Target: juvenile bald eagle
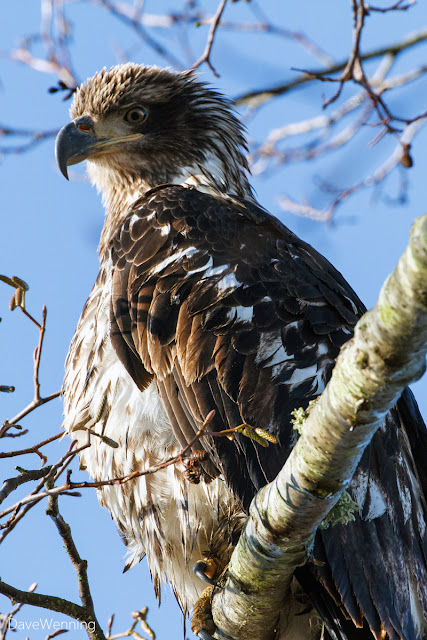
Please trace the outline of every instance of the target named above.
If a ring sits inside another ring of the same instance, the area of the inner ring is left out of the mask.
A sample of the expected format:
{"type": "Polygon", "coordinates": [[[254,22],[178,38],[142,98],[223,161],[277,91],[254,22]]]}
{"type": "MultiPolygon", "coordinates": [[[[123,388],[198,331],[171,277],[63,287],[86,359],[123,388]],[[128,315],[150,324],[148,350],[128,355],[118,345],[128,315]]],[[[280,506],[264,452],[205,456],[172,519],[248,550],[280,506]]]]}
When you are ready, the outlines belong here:
{"type": "MultiPolygon", "coordinates": [[[[90,178],[102,193],[107,212],[99,246],[100,272],[81,316],[67,359],[65,385],[65,427],[72,436],[85,441],[87,430],[114,439],[119,448],[94,435],[80,460],[94,479],[101,481],[151,467],[180,452],[192,439],[209,411],[216,409],[210,429],[216,432],[245,423],[270,431],[279,441],[265,449],[248,437],[199,439],[192,449],[207,451],[200,478],[192,478],[184,462],[118,486],[107,486],[99,491],[100,500],[110,511],[128,548],[128,568],[146,555],[157,593],[162,581],[169,581],[184,612],[191,608],[205,586],[191,567],[204,557],[216,560],[216,578],[226,565],[254,494],[279,472],[298,437],[289,422],[293,408],[305,407],[325,388],[340,347],[352,336],[353,327],[365,309],[355,293],[329,262],[258,205],[249,186],[243,131],[227,100],[188,73],[178,74],[157,68],[128,64],[99,72],[76,91],[71,111],[72,120],[58,135],[56,152],[60,169],[67,177],[67,166],[86,160],[90,178]]],[[[427,637],[426,495],[427,435],[413,397],[406,390],[366,450],[351,485],[352,498],[362,507],[354,522],[318,532],[312,561],[298,571],[297,578],[314,607],[298,593],[295,617],[282,632],[290,640],[331,638],[417,640],[427,637]]]]}

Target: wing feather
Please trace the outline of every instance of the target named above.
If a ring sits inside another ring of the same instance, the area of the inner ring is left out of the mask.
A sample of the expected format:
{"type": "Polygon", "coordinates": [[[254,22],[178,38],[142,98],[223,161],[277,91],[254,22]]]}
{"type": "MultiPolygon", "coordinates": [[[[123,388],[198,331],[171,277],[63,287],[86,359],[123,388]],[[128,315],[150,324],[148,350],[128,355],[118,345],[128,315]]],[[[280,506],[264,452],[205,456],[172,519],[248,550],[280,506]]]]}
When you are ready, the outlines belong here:
{"type": "MultiPolygon", "coordinates": [[[[114,343],[119,356],[137,382],[139,373],[134,360],[139,358],[142,373],[154,374],[174,431],[182,446],[192,440],[205,415],[215,408],[213,430],[232,428],[244,422],[269,430],[280,442],[266,449],[239,434],[232,443],[226,438],[203,439],[195,448],[205,448],[210,458],[205,471],[212,477],[221,472],[246,510],[256,491],[277,474],[297,439],[289,418],[294,407],[305,406],[325,388],[340,348],[351,337],[354,325],[365,309],[341,275],[324,258],[261,208],[237,198],[215,198],[195,190],[171,185],[152,190],[134,206],[114,242],[112,256],[115,263],[111,323],[121,336],[114,343]]],[[[310,593],[319,611],[341,608],[343,615],[381,639],[385,630],[390,639],[418,640],[423,623],[423,610],[427,612],[426,511],[425,507],[427,443],[426,431],[408,390],[388,417],[363,457],[350,488],[362,509],[354,524],[338,525],[317,535],[313,561],[297,571],[297,575],[310,593]]],[[[330,619],[335,638],[341,633],[330,619]]]]}

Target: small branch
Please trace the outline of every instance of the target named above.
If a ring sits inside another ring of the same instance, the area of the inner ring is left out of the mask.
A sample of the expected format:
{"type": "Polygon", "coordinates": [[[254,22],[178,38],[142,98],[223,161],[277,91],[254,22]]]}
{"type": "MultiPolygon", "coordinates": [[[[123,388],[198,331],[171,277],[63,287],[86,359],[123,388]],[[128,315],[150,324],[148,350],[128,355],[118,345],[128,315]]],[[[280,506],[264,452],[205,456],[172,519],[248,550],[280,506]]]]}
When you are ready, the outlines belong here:
{"type": "Polygon", "coordinates": [[[34,401],[38,402],[41,400],[40,391],[39,372],[41,355],[46,326],[47,309],[44,304],[42,311],[42,323],[39,328],[40,333],[38,346],[35,350],[34,355],[34,385],[35,389],[34,396],[34,401]]]}
{"type": "Polygon", "coordinates": [[[38,455],[42,460],[44,464],[47,459],[39,450],[41,448],[46,445],[63,437],[64,433],[60,432],[43,441],[28,448],[21,450],[9,452],[0,452],[0,458],[9,458],[27,454],[34,453],[38,455]]]}
{"type": "Polygon", "coordinates": [[[212,19],[210,28],[205,49],[201,57],[191,66],[191,70],[197,69],[202,63],[206,62],[210,68],[216,78],[220,75],[217,73],[210,60],[210,57],[216,33],[220,23],[221,18],[228,0],[221,0],[216,12],[212,19]]]}
{"type": "Polygon", "coordinates": [[[366,10],[369,12],[376,12],[385,13],[393,11],[405,11],[411,8],[415,5],[415,0],[409,0],[406,5],[403,3],[407,0],[399,0],[391,6],[384,8],[376,7],[369,5],[365,3],[366,10]]]}
{"type": "Polygon", "coordinates": [[[108,623],[108,630],[106,640],[117,640],[120,638],[130,637],[131,636],[136,639],[146,640],[141,636],[135,630],[139,622],[145,632],[151,640],[155,640],[156,636],[154,632],[148,624],[146,619],[148,612],[148,607],[144,607],[139,611],[132,612],[132,616],[134,621],[128,630],[112,635],[112,627],[114,619],[114,615],[111,616],[108,623]]]}
{"type": "MultiPolygon", "coordinates": [[[[7,632],[9,629],[9,623],[16,615],[19,612],[23,605],[24,604],[20,603],[11,610],[9,614],[5,615],[3,613],[3,625],[0,624],[0,640],[5,640],[7,632]]],[[[37,583],[33,583],[28,589],[28,592],[34,592],[37,587],[37,583]]]]}
{"type": "MultiPolygon", "coordinates": [[[[12,517],[5,525],[0,526],[4,530],[0,538],[0,544],[4,540],[7,535],[11,532],[16,525],[18,521],[22,519],[24,510],[25,513],[48,494],[40,494],[40,491],[43,489],[45,482],[52,478],[55,482],[64,471],[76,455],[89,446],[89,442],[79,448],[74,449],[76,442],[73,441],[67,451],[61,459],[51,467],[49,472],[31,493],[31,494],[14,505],[6,509],[0,514],[0,518],[2,518],[10,513],[13,513],[12,517]]],[[[68,483],[64,488],[63,494],[70,489],[68,483]]]]}
{"type": "MultiPolygon", "coordinates": [[[[70,481],[68,477],[66,484],[42,492],[36,491],[22,499],[17,503],[9,507],[0,513],[0,518],[12,513],[16,512],[23,506],[34,502],[46,497],[52,497],[61,494],[73,496],[79,496],[80,494],[72,492],[76,489],[85,488],[100,488],[106,486],[111,486],[124,484],[139,477],[154,474],[163,469],[174,464],[182,462],[183,457],[199,439],[202,435],[213,436],[217,436],[227,435],[221,432],[217,434],[204,433],[206,426],[210,423],[214,416],[215,412],[211,411],[206,418],[192,440],[188,443],[186,447],[176,455],[159,464],[139,472],[133,472],[125,476],[109,479],[102,481],[89,482],[85,481],[76,483],[70,481]]],[[[56,480],[63,472],[68,465],[73,457],[90,445],[86,444],[81,447],[68,452],[61,460],[60,462],[53,466],[46,479],[47,481],[51,476],[56,480]]],[[[70,449],[75,443],[73,442],[70,449]]]]}
{"type": "Polygon", "coordinates": [[[260,5],[253,2],[249,4],[249,8],[259,21],[259,24],[247,23],[232,23],[222,22],[222,29],[232,28],[236,30],[253,32],[258,31],[265,32],[293,40],[303,47],[309,54],[317,58],[327,65],[333,64],[333,60],[324,51],[302,32],[298,31],[294,31],[278,26],[266,17],[260,5]]]}
{"type": "Polygon", "coordinates": [[[26,408],[21,411],[13,418],[11,420],[5,421],[4,425],[11,426],[15,426],[15,423],[19,422],[20,420],[39,407],[61,396],[62,391],[58,391],[54,393],[37,401],[34,400],[29,403],[26,408]]]}
{"type": "Polygon", "coordinates": [[[23,430],[21,426],[17,424],[10,423],[6,420],[0,427],[0,438],[8,437],[13,438],[20,437],[28,433],[27,429],[23,430]],[[11,428],[16,429],[17,433],[9,433],[11,428]]]}
{"type": "Polygon", "coordinates": [[[19,129],[3,125],[0,124],[0,138],[3,137],[18,138],[23,137],[27,139],[28,141],[21,144],[15,144],[8,146],[0,146],[0,154],[5,155],[20,154],[33,149],[41,143],[49,139],[55,138],[59,129],[42,131],[35,130],[19,129]]]}
{"type": "Polygon", "coordinates": [[[67,64],[63,64],[54,56],[47,59],[39,58],[35,56],[30,52],[29,47],[34,41],[40,39],[36,37],[29,38],[25,41],[21,47],[16,49],[9,54],[8,58],[13,61],[20,62],[36,71],[59,77],[68,86],[78,86],[80,83],[72,70],[67,64]]]}
{"type": "Polygon", "coordinates": [[[327,191],[334,191],[337,195],[329,206],[323,210],[319,210],[307,204],[302,204],[292,201],[289,197],[282,195],[278,195],[278,200],[282,209],[303,217],[307,217],[317,220],[325,222],[331,221],[338,207],[350,196],[355,193],[364,189],[370,188],[384,181],[394,168],[400,164],[407,167],[410,166],[412,161],[410,155],[411,141],[427,122],[427,117],[423,119],[414,120],[414,122],[406,127],[400,139],[391,155],[370,175],[346,188],[337,188],[333,189],[329,186],[327,191]]]}
{"type": "Polygon", "coordinates": [[[92,3],[103,7],[112,15],[129,27],[133,29],[138,36],[143,41],[170,64],[177,69],[183,69],[183,65],[175,56],[153,37],[147,33],[144,27],[144,22],[141,18],[141,12],[137,9],[128,6],[123,3],[121,4],[115,3],[110,0],[91,0],[92,3]]]}
{"type": "Polygon", "coordinates": [[[0,530],[3,530],[3,532],[0,536],[0,545],[4,540],[13,530],[17,525],[25,516],[42,498],[28,504],[18,511],[18,508],[8,522],[0,526],[0,530]]]}
{"type": "Polygon", "coordinates": [[[2,488],[0,491],[0,504],[5,500],[10,493],[18,488],[18,486],[30,481],[37,480],[44,477],[50,473],[50,467],[46,467],[41,469],[22,471],[19,476],[14,477],[8,479],[4,481],[2,488]]]}
{"type": "Polygon", "coordinates": [[[14,293],[10,302],[10,309],[12,312],[15,308],[19,308],[22,312],[30,321],[36,325],[39,331],[39,342],[34,354],[34,397],[30,404],[16,416],[11,420],[7,420],[3,423],[2,430],[7,431],[10,425],[16,423],[35,409],[59,396],[62,392],[57,392],[45,398],[41,398],[40,391],[39,372],[43,342],[46,329],[46,323],[47,311],[46,306],[43,306],[42,313],[42,324],[38,323],[25,307],[25,295],[29,288],[26,282],[16,276],[9,277],[4,275],[0,275],[0,280],[14,288],[14,293]]]}
{"type": "Polygon", "coordinates": [[[68,633],[68,630],[66,629],[58,629],[58,630],[52,633],[53,634],[48,634],[45,639],[46,640],[52,640],[60,635],[65,634],[63,633],[68,633]]]}
{"type": "Polygon", "coordinates": [[[65,599],[59,597],[22,591],[4,582],[0,581],[0,592],[7,597],[14,603],[18,603],[39,607],[64,614],[86,624],[87,632],[90,640],[106,640],[104,635],[95,618],[95,619],[88,617],[88,612],[85,608],[65,599]],[[94,630],[92,631],[92,626],[92,622],[94,630]]]}
{"type": "Polygon", "coordinates": [[[15,387],[10,385],[0,385],[0,392],[7,393],[12,393],[15,391],[15,387]]]}
{"type": "MultiPolygon", "coordinates": [[[[79,592],[82,607],[72,602],[56,597],[38,594],[34,598],[0,581],[0,592],[12,599],[21,603],[46,608],[72,617],[84,623],[88,635],[91,640],[106,640],[98,622],[95,613],[87,575],[87,562],[80,557],[73,539],[70,526],[65,522],[58,509],[58,496],[50,496],[46,514],[52,518],[63,541],[66,551],[70,558],[77,575],[79,592]]],[[[53,485],[53,477],[46,479],[48,488],[53,485]]],[[[45,476],[52,472],[48,469],[42,469],[45,476]]]]}
{"type": "MultiPolygon", "coordinates": [[[[252,154],[254,158],[261,156],[267,156],[275,153],[275,146],[288,137],[301,135],[320,130],[323,136],[346,116],[361,106],[367,100],[366,91],[361,91],[351,97],[332,113],[324,113],[308,119],[287,124],[281,127],[272,130],[263,144],[258,146],[252,154]]],[[[389,71],[393,60],[392,56],[386,56],[375,73],[370,79],[370,84],[380,93],[408,84],[427,72],[427,66],[423,66],[405,73],[396,75],[386,79],[385,74],[389,71]]]]}
{"type": "Polygon", "coordinates": [[[96,620],[93,603],[87,573],[87,561],[82,559],[79,554],[73,539],[70,526],[65,521],[59,512],[58,505],[58,496],[50,496],[49,499],[46,514],[50,516],[55,524],[64,544],[67,553],[71,561],[77,576],[79,593],[82,604],[86,611],[90,613],[90,618],[96,620]]]}
{"type": "Polygon", "coordinates": [[[307,218],[321,222],[331,222],[335,209],[331,207],[323,210],[315,208],[308,203],[302,203],[296,202],[287,196],[282,194],[277,197],[278,203],[282,210],[303,218],[307,218]]]}
{"type": "MultiPolygon", "coordinates": [[[[298,76],[295,80],[279,85],[248,92],[235,98],[234,103],[237,105],[245,105],[255,107],[262,105],[279,95],[283,95],[294,89],[302,86],[316,79],[320,79],[323,76],[336,74],[345,69],[348,63],[348,59],[330,66],[310,72],[310,74],[304,73],[298,76]]],[[[395,57],[402,52],[427,40],[427,29],[424,29],[414,34],[411,34],[400,42],[373,50],[360,56],[361,61],[368,61],[389,54],[395,57]]]]}

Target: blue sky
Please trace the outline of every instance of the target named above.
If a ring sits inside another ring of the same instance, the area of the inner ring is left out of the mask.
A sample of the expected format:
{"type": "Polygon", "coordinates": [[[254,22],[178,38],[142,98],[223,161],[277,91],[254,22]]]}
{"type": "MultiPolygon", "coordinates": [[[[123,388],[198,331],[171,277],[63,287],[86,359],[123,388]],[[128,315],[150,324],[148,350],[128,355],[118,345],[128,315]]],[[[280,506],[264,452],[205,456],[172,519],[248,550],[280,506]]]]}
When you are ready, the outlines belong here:
{"type": "MultiPolygon", "coordinates": [[[[0,273],[20,276],[31,285],[26,306],[39,319],[43,303],[48,307],[48,324],[41,369],[42,393],[47,394],[60,388],[67,349],[83,305],[97,273],[97,242],[103,218],[101,199],[85,180],[82,166],[72,171],[69,184],[56,169],[52,140],[48,140],[28,153],[0,155],[0,273]]],[[[364,191],[347,201],[338,211],[333,225],[305,220],[280,211],[277,195],[284,193],[296,200],[310,199],[319,208],[326,202],[318,187],[319,177],[345,187],[381,165],[396,143],[388,138],[375,147],[366,147],[377,131],[369,128],[342,152],[308,163],[287,165],[253,180],[259,201],[331,260],[369,307],[374,303],[381,285],[405,247],[412,220],[426,211],[425,186],[427,135],[425,128],[416,138],[413,151],[414,167],[391,177],[380,194],[364,191]],[[403,207],[394,202],[402,177],[409,182],[408,200],[403,207]]],[[[124,548],[108,513],[99,506],[94,492],[87,490],[80,499],[63,497],[59,508],[72,528],[81,556],[87,559],[98,619],[105,630],[108,616],[116,612],[115,632],[124,630],[130,622],[129,612],[146,605],[150,607],[149,621],[160,638],[181,637],[182,618],[169,589],[165,587],[162,608],[157,608],[145,563],[122,575],[124,548]]],[[[58,80],[5,58],[4,52],[18,46],[22,37],[38,30],[41,9],[35,0],[19,0],[4,7],[0,29],[0,125],[28,128],[55,129],[67,123],[69,104],[46,90],[58,80]]],[[[201,76],[228,95],[237,96],[244,90],[278,84],[295,76],[292,68],[319,68],[319,63],[294,42],[273,35],[220,32],[217,37],[212,60],[221,77],[215,79],[205,64],[200,70],[201,76]]],[[[2,579],[24,589],[37,579],[40,592],[78,599],[74,572],[43,506],[36,506],[1,546],[2,579]]],[[[165,61],[145,45],[141,45],[130,30],[95,5],[75,1],[66,8],[76,30],[71,49],[75,71],[83,80],[104,66],[116,65],[118,51],[130,48],[134,61],[165,66],[165,61]]],[[[17,311],[10,313],[7,306],[11,291],[0,282],[0,350],[0,384],[15,384],[16,394],[0,394],[1,420],[15,415],[32,398],[32,352],[38,341],[37,330],[17,311]]],[[[332,56],[341,61],[350,50],[352,22],[348,3],[337,0],[321,3],[310,0],[290,3],[265,0],[264,11],[276,25],[305,32],[332,56]]],[[[264,107],[246,121],[250,140],[260,140],[269,129],[321,113],[322,98],[335,90],[323,83],[288,95],[264,107]]],[[[395,41],[426,24],[421,4],[408,12],[371,16],[362,43],[365,49],[395,41]]],[[[21,422],[31,434],[8,445],[23,448],[60,430],[61,401],[55,401],[21,422]]],[[[425,109],[426,79],[421,79],[389,100],[394,111],[410,116],[425,109]]],[[[154,32],[161,42],[166,43],[186,65],[190,64],[181,51],[177,32],[164,30],[154,32]]],[[[247,2],[229,4],[225,19],[255,21],[247,2]]],[[[425,61],[425,46],[420,46],[396,63],[396,73],[425,61]]],[[[203,51],[208,28],[191,28],[188,34],[196,59],[203,51]]],[[[178,2],[154,0],[145,4],[146,11],[160,14],[177,8],[178,2]]],[[[423,413],[427,417],[426,378],[413,386],[423,413]]],[[[19,619],[61,618],[25,606],[19,619]]],[[[64,450],[64,444],[51,444],[52,460],[64,450]]],[[[44,638],[37,632],[21,632],[13,637],[44,638]]],[[[15,474],[13,464],[5,465],[4,478],[15,474]]],[[[208,0],[202,6],[214,12],[217,3],[208,0]]],[[[85,476],[74,467],[73,480],[85,476]]],[[[0,610],[8,609],[7,601],[1,598],[0,610]]],[[[83,632],[70,632],[69,637],[84,637],[83,632]]],[[[28,458],[13,462],[30,465],[28,458]]],[[[0,147],[11,143],[0,137],[0,147]]],[[[41,55],[41,44],[34,49],[41,55]]]]}

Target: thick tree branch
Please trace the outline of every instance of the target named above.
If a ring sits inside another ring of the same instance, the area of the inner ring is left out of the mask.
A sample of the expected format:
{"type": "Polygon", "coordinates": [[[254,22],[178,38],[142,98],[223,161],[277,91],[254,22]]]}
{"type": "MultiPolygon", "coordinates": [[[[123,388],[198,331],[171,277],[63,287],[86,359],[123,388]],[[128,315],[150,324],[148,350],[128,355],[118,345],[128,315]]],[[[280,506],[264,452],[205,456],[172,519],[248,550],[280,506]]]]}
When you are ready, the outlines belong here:
{"type": "Polygon", "coordinates": [[[222,631],[239,640],[263,640],[271,637],[296,567],[306,562],[317,529],[348,485],[364,450],[386,414],[393,406],[404,388],[424,374],[427,345],[427,215],[416,221],[412,229],[410,243],[395,270],[383,286],[376,306],[362,317],[356,327],[354,338],[348,342],[337,360],[330,383],[311,411],[302,429],[302,434],[284,467],[275,480],[260,491],[254,499],[244,531],[234,552],[227,572],[214,592],[212,609],[215,623],[222,631]]]}

